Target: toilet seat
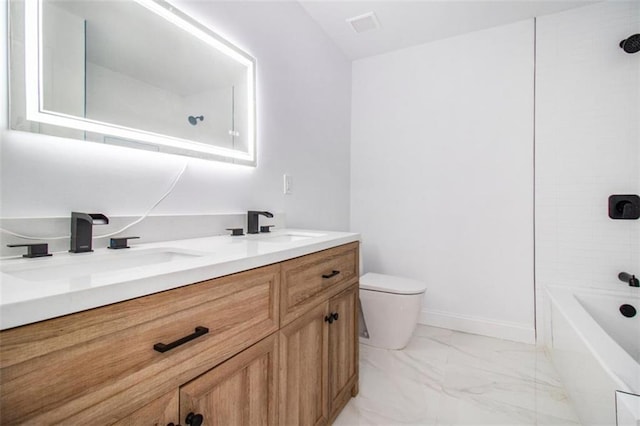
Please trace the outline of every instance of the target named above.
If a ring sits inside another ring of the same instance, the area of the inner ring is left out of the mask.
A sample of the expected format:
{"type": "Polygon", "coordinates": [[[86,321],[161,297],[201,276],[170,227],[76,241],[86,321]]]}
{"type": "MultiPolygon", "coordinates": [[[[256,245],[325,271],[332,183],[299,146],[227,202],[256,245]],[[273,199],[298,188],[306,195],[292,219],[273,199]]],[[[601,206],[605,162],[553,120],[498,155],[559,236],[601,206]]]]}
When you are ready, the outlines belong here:
{"type": "Polygon", "coordinates": [[[412,295],[424,293],[426,289],[426,284],[420,281],[388,275],[373,273],[367,273],[360,277],[360,289],[401,295],[412,295]]]}

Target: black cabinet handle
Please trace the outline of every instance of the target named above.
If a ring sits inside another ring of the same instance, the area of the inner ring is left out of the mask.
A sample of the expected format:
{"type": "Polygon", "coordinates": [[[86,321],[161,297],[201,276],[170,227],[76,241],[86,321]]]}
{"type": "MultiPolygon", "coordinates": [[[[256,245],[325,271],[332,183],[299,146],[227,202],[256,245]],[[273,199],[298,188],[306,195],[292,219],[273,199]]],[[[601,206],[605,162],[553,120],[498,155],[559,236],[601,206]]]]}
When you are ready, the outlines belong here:
{"type": "Polygon", "coordinates": [[[195,426],[201,426],[203,423],[204,418],[203,415],[199,414],[195,414],[191,412],[186,416],[185,421],[186,425],[195,426]]]}
{"type": "Polygon", "coordinates": [[[330,274],[324,274],[323,273],[322,278],[327,279],[331,278],[341,273],[337,270],[333,270],[330,274]]]}
{"type": "Polygon", "coordinates": [[[330,323],[328,324],[332,324],[335,321],[337,321],[339,317],[338,313],[330,313],[329,315],[325,316],[324,321],[330,323]]]}
{"type": "Polygon", "coordinates": [[[153,349],[159,352],[163,353],[168,351],[176,347],[188,342],[209,332],[209,328],[198,326],[193,334],[186,336],[168,344],[158,343],[154,344],[153,349]]]}

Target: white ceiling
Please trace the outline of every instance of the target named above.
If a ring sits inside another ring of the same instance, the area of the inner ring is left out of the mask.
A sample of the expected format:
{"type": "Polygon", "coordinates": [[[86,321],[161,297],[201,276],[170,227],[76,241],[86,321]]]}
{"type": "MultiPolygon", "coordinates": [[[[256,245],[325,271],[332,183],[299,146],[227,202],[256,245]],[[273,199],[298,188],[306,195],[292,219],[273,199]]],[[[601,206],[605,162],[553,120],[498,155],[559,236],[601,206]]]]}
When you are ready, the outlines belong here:
{"type": "Polygon", "coordinates": [[[540,0],[536,1],[524,0],[496,0],[492,1],[474,0],[461,1],[457,0],[428,0],[416,1],[394,0],[379,1],[341,0],[298,0],[305,10],[350,59],[358,59],[457,35],[544,15],[582,6],[597,2],[588,0],[540,0]],[[345,19],[374,11],[381,25],[380,29],[357,34],[345,19]]]}

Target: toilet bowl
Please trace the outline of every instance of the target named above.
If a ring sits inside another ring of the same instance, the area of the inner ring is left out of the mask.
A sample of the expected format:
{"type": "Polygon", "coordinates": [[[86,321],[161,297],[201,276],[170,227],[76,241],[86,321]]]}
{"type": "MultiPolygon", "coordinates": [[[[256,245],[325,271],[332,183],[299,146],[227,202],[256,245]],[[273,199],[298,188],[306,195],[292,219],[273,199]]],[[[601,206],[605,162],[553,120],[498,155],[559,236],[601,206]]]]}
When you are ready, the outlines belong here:
{"type": "Polygon", "coordinates": [[[360,342],[371,346],[388,349],[403,349],[408,343],[416,327],[426,285],[419,281],[394,276],[372,273],[368,273],[360,277],[359,293],[361,304],[360,331],[360,342]]]}

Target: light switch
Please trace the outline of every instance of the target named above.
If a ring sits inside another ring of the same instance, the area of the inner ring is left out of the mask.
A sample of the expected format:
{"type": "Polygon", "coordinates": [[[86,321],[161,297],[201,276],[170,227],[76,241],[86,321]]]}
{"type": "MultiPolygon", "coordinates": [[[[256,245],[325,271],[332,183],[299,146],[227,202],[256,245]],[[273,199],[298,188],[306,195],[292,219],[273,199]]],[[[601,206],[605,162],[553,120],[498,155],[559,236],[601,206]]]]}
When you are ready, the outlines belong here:
{"type": "Polygon", "coordinates": [[[291,194],[292,192],[292,176],[284,173],[283,178],[283,193],[286,194],[291,194]]]}

